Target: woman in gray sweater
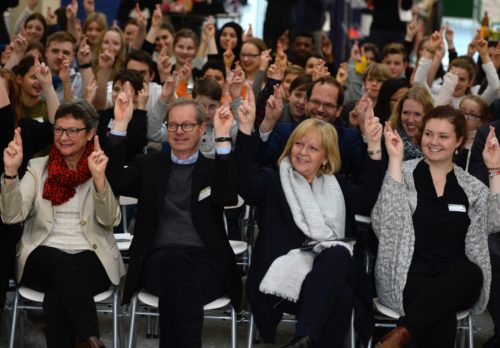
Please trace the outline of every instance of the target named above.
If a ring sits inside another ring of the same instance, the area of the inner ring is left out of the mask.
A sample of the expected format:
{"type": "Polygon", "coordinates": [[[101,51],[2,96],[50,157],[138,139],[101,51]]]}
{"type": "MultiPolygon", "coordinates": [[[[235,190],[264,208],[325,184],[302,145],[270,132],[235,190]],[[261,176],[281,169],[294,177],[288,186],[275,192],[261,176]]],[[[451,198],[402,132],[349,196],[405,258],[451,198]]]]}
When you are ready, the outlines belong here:
{"type": "MultiPolygon", "coordinates": [[[[403,162],[392,161],[389,166],[379,198],[372,212],[373,228],[379,240],[379,248],[375,270],[377,294],[382,303],[401,314],[398,326],[382,339],[381,348],[403,347],[411,341],[421,347],[454,347],[456,324],[456,311],[471,309],[477,314],[485,309],[489,293],[491,274],[487,240],[488,233],[500,230],[500,148],[492,127],[482,155],[490,174],[489,189],[481,182],[453,164],[453,155],[463,144],[466,133],[466,120],[461,112],[449,106],[441,106],[432,110],[424,116],[421,143],[424,158],[403,162]]],[[[387,149],[390,155],[398,154],[402,161],[403,145],[398,133],[388,128],[385,133],[387,149]]]]}

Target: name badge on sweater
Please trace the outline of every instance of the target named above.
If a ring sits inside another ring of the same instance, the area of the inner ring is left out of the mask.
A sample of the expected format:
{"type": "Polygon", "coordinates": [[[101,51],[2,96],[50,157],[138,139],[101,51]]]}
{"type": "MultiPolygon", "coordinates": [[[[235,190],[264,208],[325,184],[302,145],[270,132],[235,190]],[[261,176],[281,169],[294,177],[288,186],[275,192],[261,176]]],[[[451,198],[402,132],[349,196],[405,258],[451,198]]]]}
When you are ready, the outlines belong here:
{"type": "Polygon", "coordinates": [[[449,211],[452,212],[466,212],[466,207],[464,205],[458,204],[448,204],[449,211]]]}
{"type": "Polygon", "coordinates": [[[198,202],[199,201],[201,201],[206,198],[210,196],[211,194],[211,187],[209,186],[200,191],[199,196],[198,202]]]}

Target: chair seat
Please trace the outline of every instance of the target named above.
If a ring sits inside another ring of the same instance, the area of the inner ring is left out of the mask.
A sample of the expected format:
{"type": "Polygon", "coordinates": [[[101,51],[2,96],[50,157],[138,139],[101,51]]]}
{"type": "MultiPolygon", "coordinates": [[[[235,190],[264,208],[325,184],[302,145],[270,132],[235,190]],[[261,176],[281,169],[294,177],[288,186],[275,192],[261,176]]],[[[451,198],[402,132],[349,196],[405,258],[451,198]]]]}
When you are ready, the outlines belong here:
{"type": "MultiPolygon", "coordinates": [[[[158,308],[158,302],[159,298],[147,292],[148,291],[141,290],[138,295],[138,300],[144,304],[153,307],[158,308]]],[[[221,297],[209,303],[204,306],[204,310],[211,310],[218,309],[224,307],[230,303],[230,299],[226,297],[221,297]]]]}
{"type": "Polygon", "coordinates": [[[115,239],[117,242],[118,249],[121,251],[128,251],[130,247],[133,237],[133,235],[129,233],[115,233],[114,235],[115,239]]]}
{"type": "MultiPolygon", "coordinates": [[[[42,303],[44,299],[44,293],[36,291],[27,287],[22,286],[19,288],[19,292],[22,297],[31,301],[36,302],[42,303]]],[[[105,291],[94,296],[94,301],[97,302],[95,303],[104,301],[110,298],[112,298],[111,297],[113,293],[113,289],[109,289],[105,291]]]]}
{"type": "MultiPolygon", "coordinates": [[[[373,301],[375,307],[377,311],[386,316],[394,319],[398,319],[401,315],[396,312],[388,307],[382,304],[378,298],[374,298],[373,301]]],[[[470,314],[470,310],[465,310],[467,311],[461,311],[456,313],[457,320],[461,320],[468,317],[470,314]]]]}
{"type": "Polygon", "coordinates": [[[248,246],[248,243],[243,241],[229,240],[231,241],[229,241],[235,255],[239,255],[243,253],[247,250],[248,246]]]}
{"type": "Polygon", "coordinates": [[[119,199],[119,203],[121,206],[132,205],[137,204],[138,200],[136,198],[125,196],[120,196],[119,199]]]}
{"type": "Polygon", "coordinates": [[[356,214],[355,217],[355,221],[359,223],[371,224],[371,218],[370,216],[360,215],[356,214]]]}

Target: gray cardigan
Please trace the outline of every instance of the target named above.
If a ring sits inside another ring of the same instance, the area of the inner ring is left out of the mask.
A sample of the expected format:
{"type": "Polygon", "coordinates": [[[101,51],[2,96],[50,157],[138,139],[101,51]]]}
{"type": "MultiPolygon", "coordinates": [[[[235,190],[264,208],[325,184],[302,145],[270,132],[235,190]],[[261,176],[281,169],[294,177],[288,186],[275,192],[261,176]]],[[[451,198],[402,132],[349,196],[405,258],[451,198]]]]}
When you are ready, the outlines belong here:
{"type": "MultiPolygon", "coordinates": [[[[415,238],[412,217],[417,205],[417,194],[413,177],[413,172],[416,166],[422,159],[414,159],[403,163],[403,183],[398,183],[390,175],[386,174],[378,200],[372,211],[372,223],[373,229],[379,240],[378,254],[375,270],[376,287],[378,297],[383,304],[403,315],[403,292],[414,250],[415,238]]],[[[457,166],[453,168],[458,182],[465,192],[469,202],[469,217],[471,221],[465,240],[465,252],[468,259],[479,266],[483,274],[483,287],[478,301],[473,308],[474,313],[481,313],[486,307],[489,297],[491,278],[491,268],[487,242],[488,234],[500,230],[500,194],[490,194],[488,188],[478,180],[457,166]]]]}

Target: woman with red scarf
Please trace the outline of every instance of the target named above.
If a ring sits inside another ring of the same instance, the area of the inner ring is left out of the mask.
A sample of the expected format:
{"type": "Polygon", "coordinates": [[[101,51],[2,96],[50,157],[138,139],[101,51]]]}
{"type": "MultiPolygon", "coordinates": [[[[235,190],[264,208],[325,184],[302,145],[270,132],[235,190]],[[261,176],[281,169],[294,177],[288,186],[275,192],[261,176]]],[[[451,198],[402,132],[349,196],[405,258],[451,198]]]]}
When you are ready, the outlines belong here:
{"type": "Polygon", "coordinates": [[[24,221],[24,229],[18,248],[16,271],[17,281],[28,287],[45,293],[43,305],[47,322],[47,346],[65,348],[74,346],[76,338],[85,342],[92,348],[105,346],[100,340],[96,310],[93,296],[108,289],[111,283],[117,285],[126,271],[115,241],[112,228],[120,219],[119,205],[105,177],[105,170],[108,159],[101,149],[97,138],[93,141],[99,117],[94,108],[84,100],[62,103],[55,115],[54,134],[54,144],[48,156],[31,160],[21,181],[18,177],[18,171],[22,163],[23,152],[20,127],[15,130],[14,138],[4,150],[4,172],[1,178],[0,211],[2,219],[7,225],[24,221]]]}

